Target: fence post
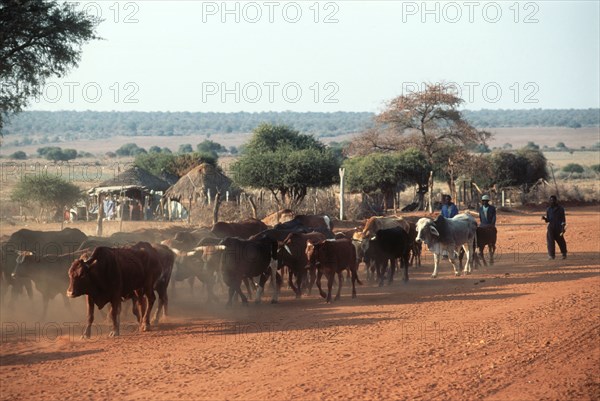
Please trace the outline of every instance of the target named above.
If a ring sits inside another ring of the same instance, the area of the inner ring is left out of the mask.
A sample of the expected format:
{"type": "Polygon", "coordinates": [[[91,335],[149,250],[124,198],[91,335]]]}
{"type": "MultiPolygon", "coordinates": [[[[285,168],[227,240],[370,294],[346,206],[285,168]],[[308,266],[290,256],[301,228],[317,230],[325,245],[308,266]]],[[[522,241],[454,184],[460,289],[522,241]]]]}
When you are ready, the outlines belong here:
{"type": "Polygon", "coordinates": [[[339,219],[342,220],[344,219],[344,206],[345,208],[344,199],[344,185],[345,183],[344,179],[345,173],[345,168],[339,168],[340,182],[340,208],[339,219]]]}

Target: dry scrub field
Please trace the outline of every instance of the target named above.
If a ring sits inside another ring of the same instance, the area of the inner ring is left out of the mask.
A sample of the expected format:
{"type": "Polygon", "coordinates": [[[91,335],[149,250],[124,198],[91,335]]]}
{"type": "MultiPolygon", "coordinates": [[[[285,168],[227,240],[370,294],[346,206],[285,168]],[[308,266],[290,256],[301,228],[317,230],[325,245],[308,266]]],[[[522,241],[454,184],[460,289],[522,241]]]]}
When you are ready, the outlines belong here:
{"type": "MultiPolygon", "coordinates": [[[[196,285],[193,296],[187,286],[179,282],[171,299],[171,316],[148,333],[138,334],[128,303],[122,314],[122,337],[109,340],[107,323],[97,314],[97,324],[91,340],[79,339],[84,320],[84,300],[76,299],[69,312],[58,298],[51,302],[48,321],[39,321],[39,295],[34,304],[22,298],[15,309],[1,305],[0,400],[66,399],[153,400],[380,400],[384,399],[459,400],[478,399],[501,400],[600,400],[600,212],[598,207],[567,208],[569,257],[566,261],[546,261],[545,228],[540,219],[541,211],[517,211],[499,214],[499,248],[496,266],[478,269],[470,276],[453,277],[448,261],[443,261],[438,279],[431,279],[432,259],[427,250],[422,268],[411,268],[409,284],[398,282],[380,288],[368,283],[358,288],[358,299],[350,299],[347,283],[340,301],[329,305],[314,294],[295,300],[290,289],[285,289],[279,303],[224,308],[225,297],[219,305],[206,305],[202,288],[196,285]]],[[[362,267],[359,276],[366,278],[362,267]]]]}

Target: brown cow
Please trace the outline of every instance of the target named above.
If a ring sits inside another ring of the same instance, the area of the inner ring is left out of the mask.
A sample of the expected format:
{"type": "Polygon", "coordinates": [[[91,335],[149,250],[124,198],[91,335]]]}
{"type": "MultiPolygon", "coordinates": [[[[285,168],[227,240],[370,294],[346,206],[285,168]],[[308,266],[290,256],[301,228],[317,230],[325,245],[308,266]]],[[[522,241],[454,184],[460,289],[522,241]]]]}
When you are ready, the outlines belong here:
{"type": "Polygon", "coordinates": [[[339,282],[338,291],[335,300],[339,300],[341,292],[342,282],[342,274],[343,270],[349,270],[352,276],[352,298],[356,297],[355,283],[362,284],[357,275],[357,266],[355,249],[350,240],[344,239],[327,240],[314,244],[309,241],[306,247],[306,252],[307,258],[312,265],[316,265],[318,269],[317,284],[320,294],[328,303],[331,302],[331,291],[335,274],[337,273],[339,282]],[[321,288],[321,277],[324,273],[328,280],[328,292],[326,295],[321,288]]]}
{"type": "Polygon", "coordinates": [[[155,301],[154,286],[162,272],[160,264],[151,262],[151,257],[145,244],[140,249],[97,247],[89,257],[85,254],[73,262],[69,270],[69,286],[66,295],[71,298],[87,295],[87,324],[83,334],[83,338],[89,338],[94,317],[94,304],[101,310],[107,303],[111,304],[110,315],[114,329],[109,333],[109,337],[118,336],[120,325],[120,312],[122,299],[138,298],[138,311],[140,318],[140,331],[149,331],[150,324],[149,319],[152,307],[155,301]]]}
{"type": "Polygon", "coordinates": [[[214,224],[211,230],[213,234],[220,238],[235,237],[247,239],[256,234],[269,228],[268,226],[259,220],[253,219],[249,219],[238,223],[218,222],[214,224]]]}

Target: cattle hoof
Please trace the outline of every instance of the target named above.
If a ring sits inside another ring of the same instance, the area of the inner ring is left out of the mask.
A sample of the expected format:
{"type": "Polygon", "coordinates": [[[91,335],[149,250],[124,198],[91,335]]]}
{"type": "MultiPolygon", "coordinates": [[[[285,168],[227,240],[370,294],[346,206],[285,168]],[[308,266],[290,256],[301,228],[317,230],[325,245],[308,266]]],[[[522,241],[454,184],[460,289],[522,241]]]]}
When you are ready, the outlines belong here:
{"type": "Polygon", "coordinates": [[[336,296],[334,299],[335,301],[339,301],[340,300],[340,296],[336,296]]]}
{"type": "Polygon", "coordinates": [[[437,275],[432,274],[431,278],[437,278],[437,275]]]}
{"type": "Polygon", "coordinates": [[[115,337],[119,336],[119,332],[113,331],[111,331],[108,335],[108,337],[115,337]]]}
{"type": "Polygon", "coordinates": [[[320,295],[322,298],[327,299],[327,294],[326,294],[323,292],[321,292],[320,295]]]}
{"type": "Polygon", "coordinates": [[[278,304],[279,303],[278,300],[271,300],[271,304],[278,304]]]}
{"type": "Polygon", "coordinates": [[[261,300],[257,299],[253,302],[257,305],[261,304],[261,300]]]}
{"type": "Polygon", "coordinates": [[[150,325],[146,324],[145,324],[141,326],[140,331],[143,332],[151,331],[151,329],[150,325]]]}
{"type": "Polygon", "coordinates": [[[353,299],[357,297],[357,294],[355,293],[353,293],[352,296],[353,299]]]}
{"type": "Polygon", "coordinates": [[[90,336],[85,334],[84,334],[80,337],[83,341],[84,340],[90,339],[90,336]]]}
{"type": "Polygon", "coordinates": [[[460,272],[455,272],[455,276],[457,277],[461,275],[460,272]]]}
{"type": "Polygon", "coordinates": [[[382,282],[380,282],[378,286],[381,287],[383,287],[384,283],[382,282]]]}

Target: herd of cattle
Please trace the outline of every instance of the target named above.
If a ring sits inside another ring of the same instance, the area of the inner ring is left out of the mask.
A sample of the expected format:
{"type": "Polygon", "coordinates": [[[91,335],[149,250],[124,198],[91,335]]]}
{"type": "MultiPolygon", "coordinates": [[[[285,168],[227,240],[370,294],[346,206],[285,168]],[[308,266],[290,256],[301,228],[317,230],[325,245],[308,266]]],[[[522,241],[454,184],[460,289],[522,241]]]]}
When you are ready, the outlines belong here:
{"type": "Polygon", "coordinates": [[[356,297],[356,284],[362,284],[358,276],[358,266],[364,261],[368,281],[392,282],[398,261],[403,281],[407,282],[409,265],[420,266],[422,242],[434,254],[434,271],[432,277],[436,277],[440,260],[446,255],[453,266],[456,275],[461,275],[455,258],[466,254],[465,273],[470,273],[474,261],[479,262],[474,248],[479,248],[479,256],[484,262],[483,249],[487,244],[492,264],[496,240],[496,228],[478,227],[475,219],[468,212],[449,219],[439,216],[434,220],[429,218],[373,217],[367,220],[363,228],[335,232],[328,216],[300,215],[289,221],[270,227],[259,220],[248,220],[236,223],[219,222],[210,228],[173,232],[116,233],[109,237],[88,237],[78,229],[68,228],[54,232],[34,231],[22,229],[14,233],[1,247],[0,301],[11,288],[9,302],[13,302],[24,290],[31,299],[34,285],[42,295],[43,303],[42,319],[46,315],[49,301],[61,293],[67,306],[67,299],[87,295],[87,323],[83,336],[89,338],[96,305],[100,309],[110,303],[109,315],[113,326],[110,336],[119,335],[119,321],[122,301],[130,299],[142,332],[150,329],[152,309],[158,294],[158,303],[152,325],[158,321],[161,313],[168,314],[168,287],[171,280],[192,282],[197,278],[205,285],[209,302],[217,301],[213,286],[223,283],[228,289],[227,305],[231,306],[236,293],[245,305],[255,289],[256,302],[260,302],[266,282],[271,279],[273,293],[271,303],[277,303],[282,279],[287,272],[290,287],[299,299],[305,289],[310,293],[315,281],[321,296],[331,303],[332,290],[336,275],[338,284],[335,300],[339,300],[345,270],[352,284],[352,298],[356,297]],[[327,278],[327,293],[321,288],[322,275],[327,278]],[[242,283],[246,288],[248,296],[242,289],[242,283]]]}

